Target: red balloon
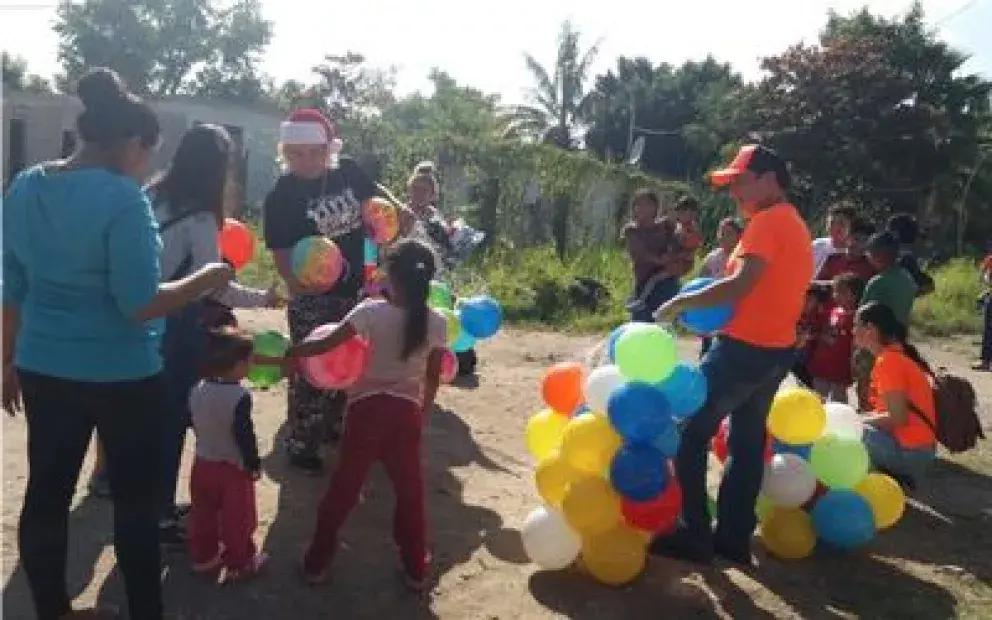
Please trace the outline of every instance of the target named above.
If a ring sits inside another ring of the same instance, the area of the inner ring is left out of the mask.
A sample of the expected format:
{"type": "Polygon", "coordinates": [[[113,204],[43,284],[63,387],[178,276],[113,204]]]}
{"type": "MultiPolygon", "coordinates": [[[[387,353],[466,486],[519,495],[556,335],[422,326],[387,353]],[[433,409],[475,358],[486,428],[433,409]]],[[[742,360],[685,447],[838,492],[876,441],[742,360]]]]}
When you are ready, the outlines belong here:
{"type": "Polygon", "coordinates": [[[682,505],[682,493],[677,479],[672,475],[666,488],[656,497],[644,502],[637,502],[624,498],[622,505],[622,513],[627,524],[633,527],[656,534],[669,534],[675,529],[682,505]]]}
{"type": "Polygon", "coordinates": [[[244,224],[232,218],[226,218],[219,234],[218,242],[222,258],[230,262],[235,269],[240,269],[249,263],[253,259],[255,241],[254,236],[249,228],[244,224]]]}
{"type": "MultiPolygon", "coordinates": [[[[729,446],[730,418],[726,417],[721,423],[716,434],[713,438],[711,444],[711,448],[714,455],[720,463],[724,463],[729,455],[729,446]]],[[[763,457],[764,462],[767,463],[773,458],[773,441],[771,435],[766,432],[766,442],[763,457]]]]}

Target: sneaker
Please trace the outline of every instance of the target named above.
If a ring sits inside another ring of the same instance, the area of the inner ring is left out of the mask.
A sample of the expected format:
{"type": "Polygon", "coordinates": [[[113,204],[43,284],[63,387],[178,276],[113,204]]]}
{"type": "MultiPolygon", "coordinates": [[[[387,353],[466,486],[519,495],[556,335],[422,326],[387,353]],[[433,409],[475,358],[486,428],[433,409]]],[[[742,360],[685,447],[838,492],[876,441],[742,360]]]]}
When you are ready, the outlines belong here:
{"type": "Polygon", "coordinates": [[[649,546],[648,550],[651,555],[659,556],[699,565],[708,565],[712,563],[714,552],[713,548],[706,545],[687,534],[684,530],[678,529],[671,535],[654,539],[649,546]]]}
{"type": "Polygon", "coordinates": [[[324,465],[322,460],[319,456],[313,455],[294,454],[290,453],[289,460],[290,465],[307,473],[313,475],[317,475],[322,473],[324,465]]]}
{"type": "Polygon", "coordinates": [[[161,546],[171,549],[183,549],[186,545],[186,531],[182,524],[174,520],[170,519],[159,522],[159,542],[161,546]]]}
{"type": "Polygon", "coordinates": [[[716,542],[714,545],[714,552],[716,556],[740,567],[749,568],[753,568],[755,565],[754,559],[749,549],[737,549],[729,545],[723,544],[716,542]]]}
{"type": "Polygon", "coordinates": [[[234,571],[229,570],[225,578],[225,582],[243,582],[253,579],[259,575],[264,566],[269,561],[269,556],[265,553],[259,552],[254,556],[246,567],[242,569],[234,571]]]}
{"type": "Polygon", "coordinates": [[[412,592],[423,592],[429,588],[431,581],[431,572],[432,556],[429,552],[424,562],[424,568],[423,575],[419,577],[411,575],[403,563],[401,558],[397,570],[400,575],[405,586],[412,592]]]}
{"type": "Polygon", "coordinates": [[[318,572],[312,572],[307,569],[305,557],[300,561],[300,574],[302,579],[306,585],[311,587],[320,585],[327,581],[329,569],[326,568],[318,572]]]}

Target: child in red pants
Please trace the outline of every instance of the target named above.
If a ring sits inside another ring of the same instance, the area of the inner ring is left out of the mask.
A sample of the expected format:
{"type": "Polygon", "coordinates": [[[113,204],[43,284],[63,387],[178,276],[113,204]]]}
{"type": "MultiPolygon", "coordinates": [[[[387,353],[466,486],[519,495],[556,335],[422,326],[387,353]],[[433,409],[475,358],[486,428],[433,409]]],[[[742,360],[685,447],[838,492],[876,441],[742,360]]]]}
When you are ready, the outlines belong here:
{"type": "Polygon", "coordinates": [[[222,327],[208,333],[204,355],[203,379],[190,393],[190,407],[196,442],[196,454],[191,477],[191,503],[187,535],[194,571],[217,577],[224,568],[226,581],[244,580],[255,576],[268,558],[257,551],[252,537],[256,526],[255,482],[260,478],[261,466],[251,415],[252,403],[250,392],[239,383],[246,377],[252,359],[253,343],[250,336],[233,327],[222,327]]]}
{"type": "Polygon", "coordinates": [[[383,465],[393,486],[396,503],[393,531],[409,587],[420,590],[428,583],[429,561],[426,537],[425,493],[421,454],[422,431],[428,412],[432,409],[439,382],[441,361],[446,339],[446,320],[427,306],[429,284],[436,270],[432,251],[420,241],[407,239],[394,246],[385,259],[389,291],[388,300],[370,298],[358,304],[328,336],[321,340],[294,345],[286,355],[291,358],[313,356],[330,350],[357,334],[370,342],[371,356],[362,378],[351,388],[338,464],[319,506],[316,529],[302,564],[307,583],[316,584],[323,580],[337,548],[339,530],[358,501],[369,470],[376,461],[383,465]]]}

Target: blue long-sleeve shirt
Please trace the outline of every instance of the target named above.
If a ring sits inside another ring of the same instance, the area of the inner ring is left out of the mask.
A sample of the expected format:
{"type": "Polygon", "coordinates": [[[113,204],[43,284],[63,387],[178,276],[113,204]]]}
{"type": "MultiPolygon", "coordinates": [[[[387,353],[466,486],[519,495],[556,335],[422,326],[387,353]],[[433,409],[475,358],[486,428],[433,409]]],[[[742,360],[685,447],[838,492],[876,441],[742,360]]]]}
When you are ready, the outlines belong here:
{"type": "Polygon", "coordinates": [[[25,370],[72,380],[98,382],[135,380],[153,375],[162,369],[159,343],[164,324],[159,320],[142,323],[130,318],[157,295],[161,244],[148,199],[134,180],[101,168],[91,168],[63,171],[39,166],[23,171],[12,184],[2,204],[3,240],[3,306],[20,308],[21,322],[15,353],[15,364],[25,370]]]}

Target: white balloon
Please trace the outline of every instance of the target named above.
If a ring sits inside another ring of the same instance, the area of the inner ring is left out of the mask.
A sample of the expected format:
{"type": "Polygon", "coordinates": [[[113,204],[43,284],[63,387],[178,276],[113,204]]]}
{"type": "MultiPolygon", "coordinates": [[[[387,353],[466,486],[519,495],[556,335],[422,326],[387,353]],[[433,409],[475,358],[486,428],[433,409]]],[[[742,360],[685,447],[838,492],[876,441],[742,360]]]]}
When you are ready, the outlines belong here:
{"type": "Polygon", "coordinates": [[[805,460],[794,453],[775,454],[765,468],[761,491],[774,505],[785,507],[799,507],[808,501],[813,495],[817,486],[816,476],[805,460]]]}
{"type": "Polygon", "coordinates": [[[625,383],[626,379],[615,365],[605,365],[595,369],[588,375],[585,385],[585,397],[587,406],[594,412],[605,414],[609,397],[613,390],[625,383]]]}
{"type": "Polygon", "coordinates": [[[824,435],[832,434],[842,438],[851,438],[859,441],[863,438],[864,427],[859,414],[849,405],[842,403],[828,403],[825,408],[826,410],[826,423],[824,435]]]}
{"type": "Polygon", "coordinates": [[[560,512],[544,505],[533,510],[525,520],[520,530],[524,549],[531,561],[545,569],[552,570],[561,570],[572,564],[579,555],[581,548],[581,539],[569,526],[560,512]]]}

